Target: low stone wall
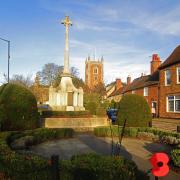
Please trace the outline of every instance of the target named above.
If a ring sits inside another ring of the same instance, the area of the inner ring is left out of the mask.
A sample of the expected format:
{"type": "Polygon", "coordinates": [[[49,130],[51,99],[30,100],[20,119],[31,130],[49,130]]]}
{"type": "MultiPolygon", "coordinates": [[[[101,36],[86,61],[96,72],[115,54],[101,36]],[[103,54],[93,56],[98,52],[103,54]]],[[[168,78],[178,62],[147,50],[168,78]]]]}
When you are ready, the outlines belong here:
{"type": "Polygon", "coordinates": [[[107,126],[108,124],[107,118],[105,117],[94,117],[90,118],[45,118],[44,121],[44,126],[47,128],[78,128],[93,128],[99,126],[107,126]]]}

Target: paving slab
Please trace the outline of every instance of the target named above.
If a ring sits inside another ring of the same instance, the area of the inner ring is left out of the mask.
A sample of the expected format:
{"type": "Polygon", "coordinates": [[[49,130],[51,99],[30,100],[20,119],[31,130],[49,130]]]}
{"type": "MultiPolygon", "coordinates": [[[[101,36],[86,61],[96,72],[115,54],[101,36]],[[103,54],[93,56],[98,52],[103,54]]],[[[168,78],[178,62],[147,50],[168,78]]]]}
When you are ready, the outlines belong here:
{"type": "MultiPolygon", "coordinates": [[[[95,152],[99,154],[106,155],[110,155],[111,153],[111,138],[102,137],[97,137],[93,135],[89,134],[79,134],[74,137],[75,138],[61,140],[49,141],[38,145],[31,148],[31,151],[40,155],[50,158],[52,154],[57,154],[62,159],[68,159],[72,157],[73,155],[78,154],[88,153],[95,152]]],[[[165,145],[142,140],[128,138],[124,138],[122,142],[122,147],[120,153],[120,154],[126,158],[134,161],[137,165],[139,169],[146,172],[149,169],[151,169],[151,164],[149,163],[149,159],[153,153],[158,152],[162,152],[169,153],[170,151],[170,147],[165,145]]],[[[180,179],[180,175],[171,171],[170,172],[167,177],[159,178],[159,180],[178,180],[180,179]]],[[[151,174],[150,180],[154,180],[154,178],[151,174]]],[[[114,141],[116,142],[119,140],[115,138],[114,141]]]]}

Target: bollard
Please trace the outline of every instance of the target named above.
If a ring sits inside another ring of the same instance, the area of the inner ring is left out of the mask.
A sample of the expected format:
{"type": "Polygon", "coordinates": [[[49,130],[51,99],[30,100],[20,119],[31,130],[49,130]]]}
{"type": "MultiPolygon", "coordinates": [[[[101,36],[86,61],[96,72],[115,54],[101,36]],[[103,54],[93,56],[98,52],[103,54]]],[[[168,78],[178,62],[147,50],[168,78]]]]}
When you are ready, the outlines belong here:
{"type": "Polygon", "coordinates": [[[52,170],[52,179],[55,180],[59,180],[60,179],[59,172],[59,156],[57,155],[53,155],[51,156],[52,170]]]}
{"type": "Polygon", "coordinates": [[[180,133],[180,126],[178,124],[177,128],[177,132],[180,133]]]}

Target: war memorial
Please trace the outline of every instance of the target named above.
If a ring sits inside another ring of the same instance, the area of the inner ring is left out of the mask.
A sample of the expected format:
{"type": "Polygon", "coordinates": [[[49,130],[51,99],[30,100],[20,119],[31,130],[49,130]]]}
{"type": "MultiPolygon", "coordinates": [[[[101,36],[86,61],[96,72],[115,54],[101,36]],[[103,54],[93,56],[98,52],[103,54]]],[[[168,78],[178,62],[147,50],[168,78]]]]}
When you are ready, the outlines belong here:
{"type": "Polygon", "coordinates": [[[0,180],[148,180],[180,180],[180,65],[179,24],[179,2],[166,1],[137,2],[131,1],[63,1],[59,0],[53,1],[30,1],[2,1],[0,8],[0,127],[0,180]],[[59,17],[65,17],[60,26],[59,17]],[[70,32],[72,32],[72,38],[69,42],[70,32]],[[33,78],[26,74],[32,72],[33,78]],[[67,14],[71,16],[73,23],[73,28],[70,18],[67,14]]]}

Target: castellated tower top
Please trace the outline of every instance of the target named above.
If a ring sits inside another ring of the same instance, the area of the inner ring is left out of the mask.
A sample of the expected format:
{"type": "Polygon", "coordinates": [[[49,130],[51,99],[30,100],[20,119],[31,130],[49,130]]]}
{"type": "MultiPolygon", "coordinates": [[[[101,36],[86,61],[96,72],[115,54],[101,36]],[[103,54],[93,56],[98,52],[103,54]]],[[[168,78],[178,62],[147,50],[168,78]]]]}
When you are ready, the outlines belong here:
{"type": "Polygon", "coordinates": [[[86,57],[85,66],[85,84],[91,89],[93,89],[97,84],[104,83],[103,81],[103,77],[104,71],[103,73],[104,69],[103,71],[104,58],[102,56],[100,61],[100,59],[97,60],[93,59],[92,60],[90,56],[89,55],[87,59],[86,57]]]}

